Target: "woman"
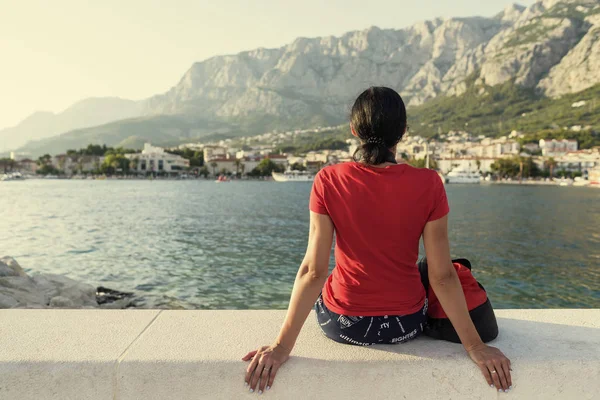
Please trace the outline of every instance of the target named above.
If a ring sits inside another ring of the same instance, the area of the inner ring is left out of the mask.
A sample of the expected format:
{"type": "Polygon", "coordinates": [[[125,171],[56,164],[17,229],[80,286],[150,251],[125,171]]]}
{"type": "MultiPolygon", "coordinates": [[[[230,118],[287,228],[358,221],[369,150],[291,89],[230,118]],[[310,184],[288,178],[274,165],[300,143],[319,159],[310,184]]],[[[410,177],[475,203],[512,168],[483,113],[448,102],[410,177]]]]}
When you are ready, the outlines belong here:
{"type": "Polygon", "coordinates": [[[260,393],[271,387],[278,370],[288,359],[307,316],[314,305],[318,321],[326,336],[337,342],[355,345],[402,343],[420,335],[426,327],[428,301],[417,265],[419,239],[423,237],[426,252],[429,283],[471,359],[479,366],[489,385],[507,392],[511,386],[510,362],[498,349],[485,345],[471,320],[459,279],[451,261],[447,229],[449,209],[443,184],[435,171],[415,168],[407,164],[397,164],[395,160],[396,146],[407,130],[406,108],[399,94],[390,88],[373,87],[360,94],[352,109],[351,132],[363,142],[352,162],[327,167],[316,175],[310,199],[310,226],[307,252],[297,274],[287,314],[279,335],[274,344],[248,353],[242,360],[250,362],[245,378],[246,385],[260,393]],[[328,278],[328,267],[334,231],[336,235],[336,267],[328,278]]]}

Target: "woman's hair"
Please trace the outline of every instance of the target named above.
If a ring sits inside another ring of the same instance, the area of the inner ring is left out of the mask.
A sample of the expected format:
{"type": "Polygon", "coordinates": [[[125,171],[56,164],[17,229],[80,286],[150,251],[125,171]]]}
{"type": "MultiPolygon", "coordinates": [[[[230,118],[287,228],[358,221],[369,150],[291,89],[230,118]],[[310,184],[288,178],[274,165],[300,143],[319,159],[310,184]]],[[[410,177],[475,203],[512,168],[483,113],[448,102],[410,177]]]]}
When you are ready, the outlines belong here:
{"type": "Polygon", "coordinates": [[[361,161],[370,165],[381,164],[389,160],[390,148],[396,145],[402,138],[406,131],[407,125],[407,118],[405,105],[400,95],[392,89],[385,87],[370,87],[357,98],[352,108],[351,115],[351,126],[362,143],[353,156],[355,161],[361,161]]]}

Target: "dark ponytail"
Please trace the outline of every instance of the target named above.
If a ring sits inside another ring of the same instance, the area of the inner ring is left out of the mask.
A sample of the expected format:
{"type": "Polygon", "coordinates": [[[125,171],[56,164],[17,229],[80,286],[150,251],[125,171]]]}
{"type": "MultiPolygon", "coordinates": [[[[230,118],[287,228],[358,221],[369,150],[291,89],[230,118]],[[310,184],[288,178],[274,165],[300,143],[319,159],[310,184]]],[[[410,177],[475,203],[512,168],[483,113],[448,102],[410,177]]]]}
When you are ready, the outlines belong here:
{"type": "Polygon", "coordinates": [[[352,107],[351,120],[351,126],[362,143],[354,155],[354,160],[363,162],[369,165],[376,165],[384,163],[390,159],[391,153],[389,149],[393,147],[402,139],[407,127],[406,109],[403,101],[399,94],[392,89],[384,87],[371,87],[362,93],[357,99],[352,107]]]}

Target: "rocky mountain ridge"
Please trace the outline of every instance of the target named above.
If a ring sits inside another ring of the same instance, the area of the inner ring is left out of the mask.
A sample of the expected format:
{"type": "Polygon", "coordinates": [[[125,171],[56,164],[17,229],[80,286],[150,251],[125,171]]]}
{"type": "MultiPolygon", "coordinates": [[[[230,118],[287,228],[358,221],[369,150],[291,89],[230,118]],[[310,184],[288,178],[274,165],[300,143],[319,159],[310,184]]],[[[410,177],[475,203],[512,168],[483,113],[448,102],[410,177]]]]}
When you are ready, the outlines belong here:
{"type": "MultiPolygon", "coordinates": [[[[126,120],[127,130],[119,122],[97,129],[84,129],[56,138],[55,148],[67,137],[71,146],[87,140],[107,140],[107,145],[128,141],[127,131],[141,123],[152,138],[168,135],[170,142],[179,138],[187,140],[219,132],[234,135],[345,122],[353,99],[365,88],[372,85],[384,85],[399,90],[411,106],[421,105],[440,96],[453,96],[465,93],[470,85],[498,85],[510,82],[551,97],[582,91],[600,82],[600,0],[542,0],[528,7],[512,5],[494,17],[483,17],[436,19],[419,23],[403,29],[381,29],[374,27],[361,31],[349,32],[339,37],[299,38],[292,43],[277,49],[257,49],[233,55],[218,56],[193,64],[176,85],[165,93],[151,97],[142,103],[143,120],[126,120]],[[155,127],[150,121],[171,115],[171,121],[185,119],[186,123],[155,127]],[[189,119],[198,119],[197,126],[204,127],[209,120],[211,129],[195,129],[189,119]]],[[[136,142],[143,141],[144,137],[137,137],[136,142]]]]}

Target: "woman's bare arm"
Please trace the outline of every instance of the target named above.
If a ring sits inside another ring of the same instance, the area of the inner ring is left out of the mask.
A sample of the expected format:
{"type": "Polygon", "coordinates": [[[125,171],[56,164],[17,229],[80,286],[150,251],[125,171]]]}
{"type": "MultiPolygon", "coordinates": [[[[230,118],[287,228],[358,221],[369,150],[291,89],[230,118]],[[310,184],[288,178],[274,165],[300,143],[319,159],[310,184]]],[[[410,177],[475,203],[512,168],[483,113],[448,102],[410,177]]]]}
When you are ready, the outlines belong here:
{"type": "Polygon", "coordinates": [[[310,212],[310,223],[309,240],[306,254],[297,274],[293,289],[287,314],[276,343],[291,350],[295,344],[296,340],[307,317],[314,305],[322,289],[328,275],[329,263],[333,239],[334,227],[329,216],[310,212]]]}
{"type": "Polygon", "coordinates": [[[427,259],[429,279],[431,286],[454,327],[466,350],[474,346],[478,346],[483,343],[470,317],[462,288],[451,259],[447,229],[447,216],[438,220],[427,223],[423,235],[427,259]]]}
{"type": "Polygon", "coordinates": [[[473,360],[481,369],[489,384],[499,389],[508,390],[512,385],[510,370],[510,361],[497,349],[483,343],[470,317],[462,287],[451,260],[448,236],[448,217],[446,216],[438,220],[429,222],[425,226],[423,236],[427,259],[429,279],[431,287],[435,293],[458,335],[463,345],[473,360]]]}
{"type": "Polygon", "coordinates": [[[264,346],[247,354],[242,360],[247,361],[252,360],[246,371],[245,381],[253,392],[258,386],[259,392],[271,387],[278,369],[286,362],[302,328],[321,291],[328,274],[329,262],[333,240],[334,226],[329,216],[310,212],[310,221],[309,239],[306,254],[297,274],[293,289],[287,314],[275,344],[268,346],[264,346]]]}

